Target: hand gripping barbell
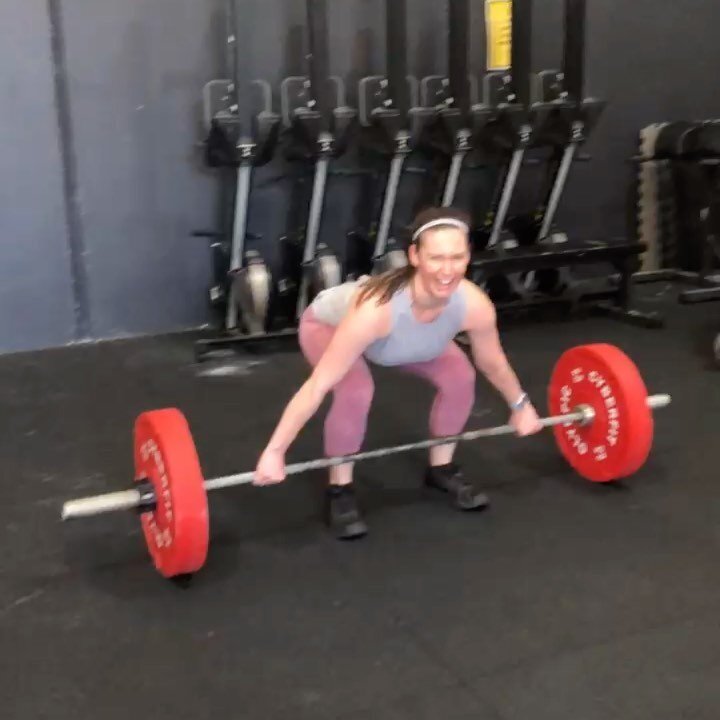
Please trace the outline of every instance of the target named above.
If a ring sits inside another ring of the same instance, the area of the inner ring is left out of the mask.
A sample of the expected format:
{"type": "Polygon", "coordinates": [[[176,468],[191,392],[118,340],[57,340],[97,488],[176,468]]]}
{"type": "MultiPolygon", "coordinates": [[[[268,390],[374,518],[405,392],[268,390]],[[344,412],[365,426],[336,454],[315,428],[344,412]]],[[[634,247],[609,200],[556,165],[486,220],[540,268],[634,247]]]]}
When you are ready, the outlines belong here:
{"type": "MultiPolygon", "coordinates": [[[[208,491],[251,483],[255,473],[251,471],[204,480],[195,445],[186,418],[177,408],[146,411],[137,417],[134,429],[135,481],[132,489],[72,500],[63,504],[61,518],[66,520],[125,510],[139,510],[146,542],[156,570],[166,578],[195,573],[206,563],[209,545],[208,491]]],[[[608,482],[626,477],[638,471],[645,462],[652,446],[653,426],[652,410],[667,406],[672,399],[666,394],[648,396],[642,377],[630,358],[617,348],[606,343],[575,347],[565,352],[556,363],[548,390],[548,402],[552,415],[541,420],[543,427],[552,427],[559,450],[578,473],[592,482],[608,482]]],[[[286,465],[286,475],[450,443],[515,433],[514,426],[508,424],[445,437],[286,465]]]]}

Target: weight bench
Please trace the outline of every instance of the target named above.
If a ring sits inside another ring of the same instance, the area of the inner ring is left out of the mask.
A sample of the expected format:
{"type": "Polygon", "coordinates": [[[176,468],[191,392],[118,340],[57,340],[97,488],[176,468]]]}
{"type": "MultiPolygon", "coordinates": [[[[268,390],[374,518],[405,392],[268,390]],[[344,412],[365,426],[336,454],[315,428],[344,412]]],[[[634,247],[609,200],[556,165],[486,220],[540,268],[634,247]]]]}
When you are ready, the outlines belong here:
{"type": "Polygon", "coordinates": [[[642,243],[636,242],[605,243],[600,241],[587,241],[569,240],[563,243],[541,244],[504,249],[500,246],[474,252],[469,269],[470,278],[481,285],[494,275],[514,275],[518,286],[517,278],[526,273],[605,263],[611,265],[615,272],[605,276],[578,278],[566,273],[565,284],[556,293],[511,293],[508,299],[494,299],[498,312],[502,313],[553,304],[568,304],[572,309],[584,305],[593,310],[642,327],[657,329],[664,326],[664,319],[658,312],[642,312],[634,306],[633,285],[633,273],[638,265],[638,258],[646,249],[642,243]]]}

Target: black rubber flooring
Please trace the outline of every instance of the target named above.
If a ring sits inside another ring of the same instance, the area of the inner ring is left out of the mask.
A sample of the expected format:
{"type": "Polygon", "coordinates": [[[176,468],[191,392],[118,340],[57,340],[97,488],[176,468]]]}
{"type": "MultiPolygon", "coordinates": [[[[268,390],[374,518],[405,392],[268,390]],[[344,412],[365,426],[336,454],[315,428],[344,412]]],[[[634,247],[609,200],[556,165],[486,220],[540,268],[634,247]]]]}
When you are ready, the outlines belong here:
{"type": "MultiPolygon", "coordinates": [[[[667,330],[637,329],[608,319],[509,325],[502,336],[511,361],[544,413],[544,389],[555,359],[570,345],[601,340],[618,344],[641,366],[651,392],[670,392],[675,402],[656,414],[656,443],[649,463],[619,488],[594,485],[576,477],[557,454],[550,433],[524,440],[500,438],[463,445],[458,454],[467,471],[485,480],[494,503],[490,512],[463,516],[421,490],[422,452],[369,461],[357,468],[371,533],[362,543],[342,544],[328,536],[319,518],[322,473],[307,473],[270,490],[242,487],[211,493],[212,543],[208,565],[186,589],[164,581],[151,569],[135,515],[126,513],[61,524],[60,504],[71,497],[127,487],[132,477],[132,422],[139,411],[178,405],[190,420],[207,476],[251,469],[287,399],[307,374],[302,358],[296,352],[256,358],[225,374],[215,365],[198,368],[193,360],[193,335],[141,339],[0,358],[3,477],[0,496],[0,706],[5,720],[91,720],[233,718],[473,720],[671,720],[720,717],[720,482],[720,374],[709,362],[713,335],[720,327],[720,303],[681,307],[669,292],[650,299],[669,314],[667,330]]],[[[366,447],[423,438],[431,393],[420,380],[380,371],[366,447]]],[[[491,387],[479,379],[475,426],[506,422],[506,413],[491,387]]],[[[288,459],[314,458],[320,451],[321,412],[302,434],[288,459]]]]}

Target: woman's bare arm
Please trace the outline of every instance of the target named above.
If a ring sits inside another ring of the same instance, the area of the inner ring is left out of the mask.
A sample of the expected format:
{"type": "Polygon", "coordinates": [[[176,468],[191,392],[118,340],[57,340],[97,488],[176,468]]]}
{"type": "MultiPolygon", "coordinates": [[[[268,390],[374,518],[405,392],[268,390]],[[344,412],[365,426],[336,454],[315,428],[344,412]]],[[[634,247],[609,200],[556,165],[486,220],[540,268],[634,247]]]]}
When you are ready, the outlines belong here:
{"type": "Polygon", "coordinates": [[[477,286],[467,280],[463,287],[467,303],[467,309],[465,330],[468,336],[475,365],[488,379],[491,383],[502,395],[510,406],[519,399],[523,391],[521,385],[506,356],[502,347],[497,327],[495,308],[485,293],[477,286]]]}
{"type": "Polygon", "coordinates": [[[285,453],[300,431],[319,408],[328,392],[343,378],[357,359],[372,342],[387,334],[388,330],[389,313],[388,306],[377,306],[374,301],[369,301],[356,308],[353,304],[347,315],[338,326],[330,343],[308,379],[295,394],[286,407],[267,447],[268,451],[285,453]]]}

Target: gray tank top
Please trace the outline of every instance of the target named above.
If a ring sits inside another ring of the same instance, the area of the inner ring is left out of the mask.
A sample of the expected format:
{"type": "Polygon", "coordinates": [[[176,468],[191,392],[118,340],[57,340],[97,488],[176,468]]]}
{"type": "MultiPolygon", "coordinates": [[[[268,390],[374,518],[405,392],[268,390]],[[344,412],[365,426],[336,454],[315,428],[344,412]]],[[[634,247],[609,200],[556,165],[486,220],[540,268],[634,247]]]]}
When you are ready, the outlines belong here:
{"type": "MultiPolygon", "coordinates": [[[[419,322],[412,312],[411,288],[404,286],[390,299],[392,320],[390,333],[385,337],[377,340],[366,348],[363,356],[378,365],[391,366],[430,361],[443,353],[449,344],[463,327],[466,311],[465,297],[459,289],[451,295],[448,304],[436,319],[431,322],[419,322]]],[[[357,280],[344,283],[321,292],[316,296],[311,305],[314,316],[320,321],[335,326],[342,320],[357,289],[368,278],[364,276],[357,280]]]]}

